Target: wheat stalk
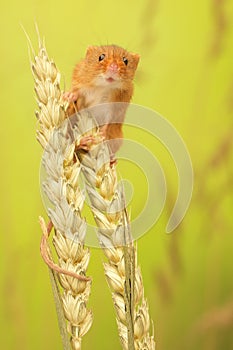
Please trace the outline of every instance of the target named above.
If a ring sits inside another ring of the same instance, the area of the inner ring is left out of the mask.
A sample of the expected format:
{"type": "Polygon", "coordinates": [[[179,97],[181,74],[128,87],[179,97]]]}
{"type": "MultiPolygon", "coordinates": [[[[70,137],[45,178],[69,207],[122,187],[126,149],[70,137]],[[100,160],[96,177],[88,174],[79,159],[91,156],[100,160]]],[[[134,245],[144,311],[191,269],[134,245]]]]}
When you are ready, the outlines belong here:
{"type": "MultiPolygon", "coordinates": [[[[109,285],[112,291],[112,296],[116,312],[116,316],[119,334],[123,349],[128,350],[151,350],[155,349],[154,337],[150,335],[150,320],[147,301],[144,297],[144,291],[141,271],[137,263],[136,253],[136,249],[132,241],[129,219],[125,206],[125,202],[123,186],[117,182],[117,177],[115,165],[111,165],[109,148],[106,143],[101,143],[94,147],[86,154],[80,156],[82,167],[87,183],[87,189],[91,203],[94,217],[98,227],[98,236],[100,244],[108,260],[104,265],[105,274],[109,285]]],[[[94,122],[92,116],[84,111],[80,117],[85,126],[94,122]],[[91,119],[90,123],[87,119],[91,119]]],[[[97,126],[94,126],[93,132],[96,132],[97,126]]],[[[80,134],[85,130],[80,129],[80,134]]]]}
{"type": "Polygon", "coordinates": [[[60,74],[53,61],[49,59],[43,43],[39,39],[39,51],[31,65],[35,83],[35,89],[39,110],[35,112],[40,126],[37,132],[37,138],[44,149],[43,164],[46,171],[46,180],[43,184],[44,191],[53,205],[49,210],[49,216],[51,220],[50,227],[46,227],[44,220],[40,218],[43,235],[41,250],[44,259],[51,269],[55,270],[58,274],[58,278],[63,291],[61,298],[65,317],[68,322],[67,328],[70,335],[72,349],[80,349],[82,337],[86,334],[90,327],[93,319],[92,313],[86,306],[90,294],[91,280],[86,275],[90,254],[88,249],[83,246],[86,233],[86,223],[81,214],[85,194],[80,190],[78,182],[80,171],[80,164],[75,154],[75,148],[80,139],[77,133],[74,140],[69,135],[67,122],[65,133],[61,132],[60,128],[66,117],[65,107],[60,88],[60,74]],[[58,265],[54,262],[47,242],[52,226],[54,227],[53,243],[58,257],[58,265]]]}
{"type": "Polygon", "coordinates": [[[117,181],[117,176],[115,166],[110,164],[110,155],[107,145],[102,142],[96,146],[90,147],[90,151],[85,154],[79,152],[77,157],[75,151],[82,135],[94,135],[97,144],[100,140],[98,127],[89,113],[82,113],[73,124],[67,122],[63,130],[58,130],[66,117],[66,110],[60,89],[60,75],[53,61],[49,60],[44,45],[40,42],[39,53],[34,59],[32,66],[39,109],[36,113],[39,123],[39,129],[37,133],[37,139],[45,149],[43,161],[47,176],[43,186],[44,190],[54,207],[49,209],[49,216],[55,228],[53,241],[58,257],[58,266],[54,262],[47,242],[51,225],[47,226],[42,218],[41,223],[44,238],[42,248],[43,257],[50,267],[59,273],[59,280],[63,289],[62,300],[65,317],[68,321],[68,330],[71,335],[71,344],[73,349],[80,349],[82,337],[90,328],[93,316],[91,312],[86,307],[90,292],[91,282],[89,278],[85,276],[89,260],[89,251],[84,246],[84,240],[86,232],[86,224],[81,214],[84,199],[84,195],[78,184],[80,169],[85,176],[87,183],[87,189],[92,205],[92,209],[98,228],[98,236],[100,244],[108,260],[104,265],[105,274],[112,293],[114,303],[119,334],[123,349],[132,350],[155,350],[154,337],[150,335],[150,321],[147,302],[144,297],[144,291],[141,272],[137,262],[136,248],[133,243],[128,215],[126,210],[123,187],[117,181]]]}

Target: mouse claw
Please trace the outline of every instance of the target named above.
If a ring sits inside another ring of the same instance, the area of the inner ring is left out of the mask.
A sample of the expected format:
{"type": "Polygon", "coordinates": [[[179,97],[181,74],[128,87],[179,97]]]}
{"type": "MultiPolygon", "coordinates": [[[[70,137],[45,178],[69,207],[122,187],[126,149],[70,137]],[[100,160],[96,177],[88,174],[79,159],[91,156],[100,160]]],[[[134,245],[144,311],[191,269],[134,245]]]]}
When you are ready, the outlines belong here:
{"type": "Polygon", "coordinates": [[[63,94],[63,99],[69,102],[73,102],[77,101],[78,97],[78,93],[74,93],[74,92],[69,91],[64,93],[63,94]]]}

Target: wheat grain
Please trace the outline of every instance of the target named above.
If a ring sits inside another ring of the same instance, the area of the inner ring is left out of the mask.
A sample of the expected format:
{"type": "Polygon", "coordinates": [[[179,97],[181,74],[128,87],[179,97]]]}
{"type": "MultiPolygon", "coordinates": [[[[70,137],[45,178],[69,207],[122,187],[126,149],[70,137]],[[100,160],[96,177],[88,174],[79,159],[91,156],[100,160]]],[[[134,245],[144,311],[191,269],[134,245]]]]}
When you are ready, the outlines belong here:
{"type": "MultiPolygon", "coordinates": [[[[98,236],[100,244],[108,260],[104,265],[105,274],[110,287],[115,308],[119,335],[123,349],[128,350],[154,350],[155,346],[154,337],[150,335],[150,321],[147,301],[144,299],[144,291],[141,270],[137,264],[136,249],[132,241],[129,219],[125,206],[125,202],[123,186],[117,182],[117,177],[115,165],[110,165],[110,153],[107,144],[102,142],[102,143],[91,148],[89,152],[80,156],[81,166],[87,182],[87,190],[91,201],[93,214],[98,227],[98,236]]],[[[92,118],[90,114],[84,111],[81,115],[82,122],[87,125],[92,124],[87,119],[92,118]]],[[[96,132],[96,125],[93,132],[96,132]]]]}
{"type": "MultiPolygon", "coordinates": [[[[90,256],[89,250],[83,246],[86,233],[86,222],[81,216],[82,207],[84,200],[84,193],[80,190],[78,182],[80,171],[80,164],[78,160],[75,156],[74,152],[79,135],[75,135],[75,140],[71,139],[66,128],[64,134],[59,130],[66,117],[66,107],[62,99],[62,94],[60,88],[60,75],[53,61],[49,59],[45,48],[40,40],[39,54],[35,56],[32,65],[32,70],[35,82],[35,89],[39,110],[35,112],[39,123],[39,128],[37,132],[37,138],[44,149],[43,164],[46,171],[46,179],[43,184],[44,191],[53,205],[49,210],[49,216],[55,229],[53,237],[53,242],[58,258],[58,269],[52,259],[48,245],[46,248],[47,263],[54,269],[59,272],[58,279],[63,289],[62,298],[64,314],[68,322],[67,329],[71,336],[71,348],[77,350],[81,348],[81,342],[82,338],[88,331],[91,326],[93,318],[92,312],[88,310],[86,305],[89,298],[91,287],[91,279],[86,277],[85,278],[90,256]]],[[[48,236],[44,222],[41,218],[41,224],[44,234],[48,236]]]]}

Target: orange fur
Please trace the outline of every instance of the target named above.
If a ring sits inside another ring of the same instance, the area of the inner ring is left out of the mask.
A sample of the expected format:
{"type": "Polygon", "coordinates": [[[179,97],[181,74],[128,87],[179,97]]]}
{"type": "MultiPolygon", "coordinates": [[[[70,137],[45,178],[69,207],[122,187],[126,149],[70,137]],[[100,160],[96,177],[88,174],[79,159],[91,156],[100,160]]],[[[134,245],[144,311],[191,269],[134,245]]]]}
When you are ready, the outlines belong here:
{"type": "MultiPolygon", "coordinates": [[[[131,99],[133,94],[133,81],[135,73],[139,60],[139,55],[129,52],[122,48],[115,45],[108,45],[106,46],[92,46],[88,47],[85,58],[76,65],[73,73],[71,91],[73,101],[70,105],[68,113],[70,115],[74,113],[75,109],[80,110],[100,104],[112,102],[126,102],[126,105],[118,108],[112,104],[110,115],[112,119],[107,121],[107,127],[104,128],[106,139],[122,139],[123,135],[122,130],[122,124],[124,120],[127,106],[131,99]]],[[[117,140],[110,145],[113,153],[117,152],[122,142],[117,140]]]]}

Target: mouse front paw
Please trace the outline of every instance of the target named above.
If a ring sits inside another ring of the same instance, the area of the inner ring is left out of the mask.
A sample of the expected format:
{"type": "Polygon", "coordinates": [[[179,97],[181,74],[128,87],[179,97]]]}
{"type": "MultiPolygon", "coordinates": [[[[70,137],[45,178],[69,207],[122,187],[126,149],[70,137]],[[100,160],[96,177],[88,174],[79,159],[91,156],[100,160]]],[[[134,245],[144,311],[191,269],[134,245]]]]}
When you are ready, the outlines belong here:
{"type": "Polygon", "coordinates": [[[69,91],[64,93],[63,94],[63,98],[65,101],[72,102],[76,102],[78,98],[78,93],[76,92],[69,91]]]}

